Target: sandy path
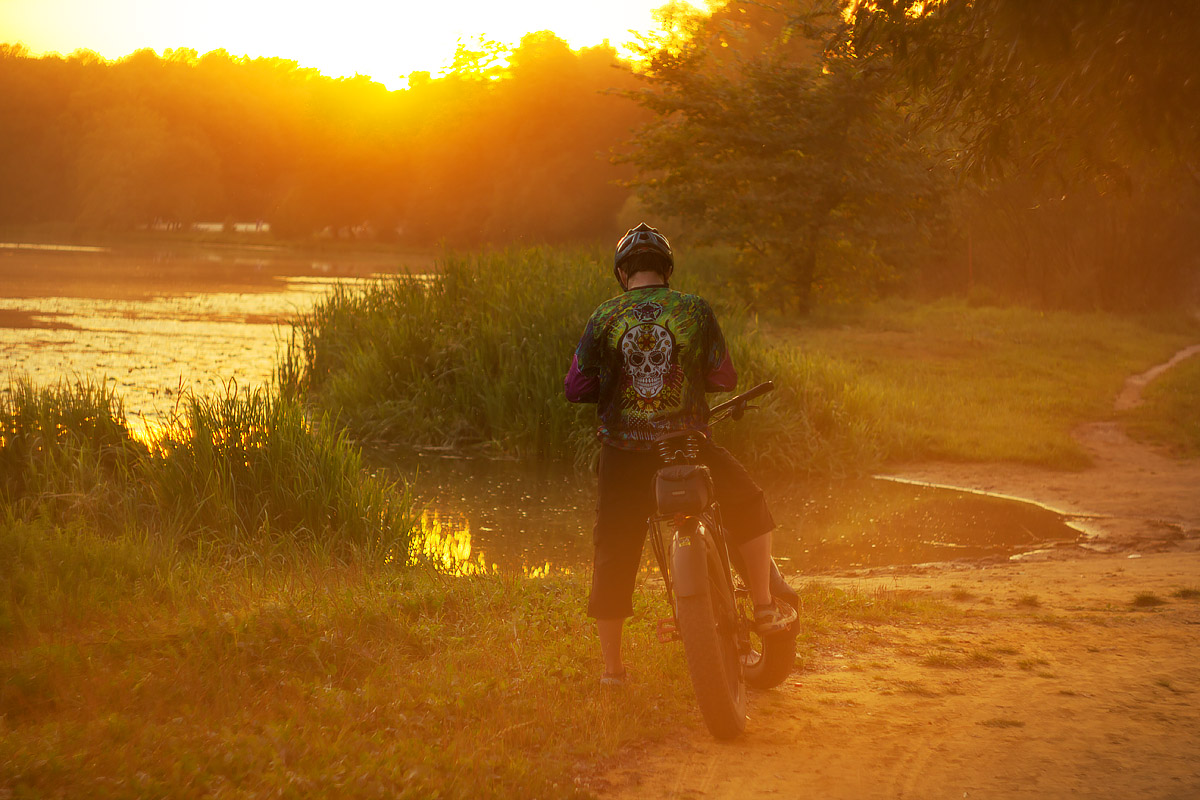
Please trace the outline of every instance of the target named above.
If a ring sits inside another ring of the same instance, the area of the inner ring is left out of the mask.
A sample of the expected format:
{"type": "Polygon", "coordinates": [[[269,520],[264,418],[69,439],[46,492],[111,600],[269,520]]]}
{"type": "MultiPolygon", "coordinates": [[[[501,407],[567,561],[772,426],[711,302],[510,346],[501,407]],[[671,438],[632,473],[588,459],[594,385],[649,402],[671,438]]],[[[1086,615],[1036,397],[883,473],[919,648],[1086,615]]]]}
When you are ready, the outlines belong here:
{"type": "MultiPolygon", "coordinates": [[[[920,798],[1008,797],[1198,798],[1200,794],[1200,596],[1200,462],[1179,462],[1130,440],[1114,422],[1083,426],[1076,435],[1094,457],[1094,467],[1076,474],[1007,465],[923,464],[899,471],[902,478],[1021,496],[1079,516],[1100,536],[1088,546],[1067,546],[1011,563],[815,579],[845,588],[910,592],[943,602],[956,611],[917,623],[869,627],[843,652],[821,652],[810,666],[774,691],[753,695],[747,734],[735,743],[717,744],[702,730],[632,753],[592,784],[601,796],[617,798],[920,798]],[[1138,595],[1152,595],[1161,605],[1135,606],[1138,595]]],[[[1127,405],[1149,378],[1132,378],[1120,401],[1127,405]]]]}

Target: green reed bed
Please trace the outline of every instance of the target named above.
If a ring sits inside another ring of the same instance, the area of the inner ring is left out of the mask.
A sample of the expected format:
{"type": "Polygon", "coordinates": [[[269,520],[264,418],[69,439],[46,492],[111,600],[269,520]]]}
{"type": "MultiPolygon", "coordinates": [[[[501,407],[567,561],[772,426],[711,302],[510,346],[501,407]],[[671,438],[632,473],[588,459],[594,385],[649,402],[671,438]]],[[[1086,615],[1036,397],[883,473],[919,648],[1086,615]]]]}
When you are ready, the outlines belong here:
{"type": "MultiPolygon", "coordinates": [[[[434,448],[586,464],[594,452],[595,407],[568,405],[563,396],[563,378],[584,325],[596,305],[618,292],[606,253],[537,249],[441,259],[434,277],[397,277],[364,289],[340,289],[297,324],[279,372],[280,382],[331,413],[360,441],[414,448],[434,448]]],[[[808,471],[843,471],[876,458],[869,415],[864,412],[865,397],[846,381],[845,369],[815,354],[803,355],[756,335],[754,322],[742,311],[722,305],[720,292],[706,290],[681,267],[676,285],[685,291],[697,291],[715,302],[745,387],[772,378],[780,388],[733,437],[741,454],[759,464],[808,471]]]]}
{"type": "Polygon", "coordinates": [[[167,540],[196,546],[259,553],[270,552],[270,543],[287,552],[300,546],[335,557],[405,554],[416,519],[407,492],[364,473],[360,450],[324,420],[309,420],[298,402],[272,396],[264,391],[239,391],[230,385],[221,396],[187,398],[182,414],[148,442],[137,440],[128,429],[120,400],[102,386],[75,383],[42,389],[19,381],[0,397],[0,496],[6,511],[14,520],[48,519],[52,524],[85,525],[102,532],[123,533],[135,530],[167,540]]]}

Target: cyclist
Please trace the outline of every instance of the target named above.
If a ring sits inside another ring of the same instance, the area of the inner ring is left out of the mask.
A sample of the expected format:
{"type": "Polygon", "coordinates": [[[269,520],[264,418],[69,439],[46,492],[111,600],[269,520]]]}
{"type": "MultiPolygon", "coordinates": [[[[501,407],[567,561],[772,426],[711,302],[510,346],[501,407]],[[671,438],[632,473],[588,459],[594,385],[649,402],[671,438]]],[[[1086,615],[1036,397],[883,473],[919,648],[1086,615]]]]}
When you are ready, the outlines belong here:
{"type": "MultiPolygon", "coordinates": [[[[598,500],[594,533],[594,567],[588,614],[595,618],[605,670],[601,680],[604,685],[620,685],[626,676],[620,646],[624,622],[632,613],[632,595],[646,532],[646,519],[654,513],[652,478],[660,464],[652,449],[655,437],[683,430],[708,431],[708,407],[704,392],[733,390],[738,380],[720,328],[710,307],[703,299],[668,288],[675,261],[667,238],[643,222],[620,238],[614,257],[614,273],[624,292],[598,306],[588,321],[564,381],[568,402],[597,403],[601,449],[598,471],[598,500]]],[[[755,623],[761,635],[783,629],[796,618],[795,610],[774,600],[770,591],[772,518],[762,492],[739,462],[726,450],[708,442],[701,451],[701,459],[709,468],[722,509],[722,518],[745,563],[747,584],[755,604],[755,623]]]]}

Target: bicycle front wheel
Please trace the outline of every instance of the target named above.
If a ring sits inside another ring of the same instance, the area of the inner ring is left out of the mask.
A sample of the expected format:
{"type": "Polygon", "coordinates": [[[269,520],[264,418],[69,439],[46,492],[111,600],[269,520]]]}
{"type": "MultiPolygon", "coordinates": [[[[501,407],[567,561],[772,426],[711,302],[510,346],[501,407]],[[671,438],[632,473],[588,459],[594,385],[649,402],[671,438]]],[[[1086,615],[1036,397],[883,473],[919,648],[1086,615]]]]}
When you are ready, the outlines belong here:
{"type": "MultiPolygon", "coordinates": [[[[744,730],[746,721],[746,691],[738,648],[735,613],[731,597],[725,599],[724,582],[728,579],[721,574],[721,560],[712,553],[709,559],[707,592],[676,597],[676,619],[697,701],[706,725],[715,738],[728,739],[736,737],[744,730]]],[[[712,547],[706,536],[705,545],[712,547]]]]}

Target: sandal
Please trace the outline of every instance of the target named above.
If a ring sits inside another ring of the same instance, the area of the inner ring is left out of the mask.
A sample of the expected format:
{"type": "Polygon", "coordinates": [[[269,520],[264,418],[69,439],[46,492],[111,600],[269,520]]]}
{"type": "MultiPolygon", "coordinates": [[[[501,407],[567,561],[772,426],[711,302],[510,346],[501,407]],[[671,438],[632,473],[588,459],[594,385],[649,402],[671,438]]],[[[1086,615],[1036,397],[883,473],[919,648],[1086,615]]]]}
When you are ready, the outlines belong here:
{"type": "Polygon", "coordinates": [[[798,617],[797,613],[792,607],[775,598],[770,606],[755,607],[754,617],[755,629],[761,635],[767,635],[781,631],[789,627],[798,617]]]}
{"type": "Polygon", "coordinates": [[[620,673],[603,673],[600,679],[600,683],[602,687],[615,688],[623,688],[626,684],[628,672],[623,668],[620,673]]]}

